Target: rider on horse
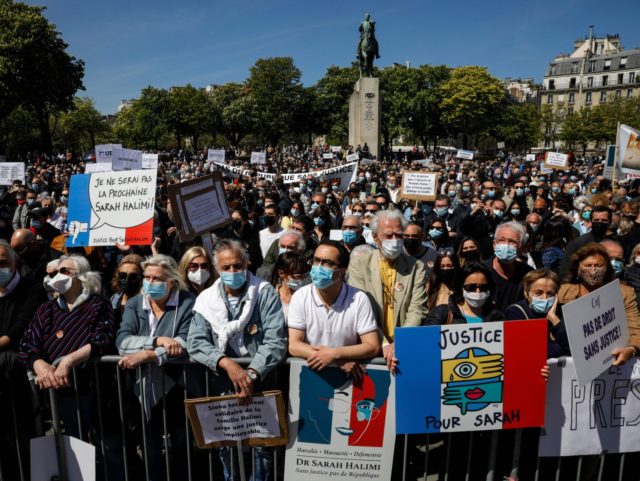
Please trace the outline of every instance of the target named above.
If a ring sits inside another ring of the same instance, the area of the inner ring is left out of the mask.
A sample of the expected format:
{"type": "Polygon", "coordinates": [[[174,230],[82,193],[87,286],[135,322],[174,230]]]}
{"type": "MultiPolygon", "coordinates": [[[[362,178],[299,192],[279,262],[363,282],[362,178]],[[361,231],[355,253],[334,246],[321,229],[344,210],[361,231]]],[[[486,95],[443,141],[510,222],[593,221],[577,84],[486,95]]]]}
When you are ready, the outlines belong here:
{"type": "Polygon", "coordinates": [[[365,15],[365,20],[359,25],[360,37],[357,53],[357,57],[360,63],[360,67],[361,73],[365,74],[370,77],[373,64],[373,58],[380,58],[378,48],[378,43],[375,37],[375,22],[370,20],[370,16],[367,12],[365,15]]]}

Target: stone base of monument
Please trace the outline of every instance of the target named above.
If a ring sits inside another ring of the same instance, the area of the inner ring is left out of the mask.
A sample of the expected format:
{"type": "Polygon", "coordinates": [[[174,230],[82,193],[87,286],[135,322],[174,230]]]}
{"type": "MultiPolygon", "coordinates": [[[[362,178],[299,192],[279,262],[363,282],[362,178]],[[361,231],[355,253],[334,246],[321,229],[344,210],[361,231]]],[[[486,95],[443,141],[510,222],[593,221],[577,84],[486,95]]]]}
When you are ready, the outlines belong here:
{"type": "Polygon", "coordinates": [[[349,101],[349,144],[356,148],[358,145],[363,146],[367,143],[370,153],[379,158],[380,136],[380,127],[381,117],[380,113],[381,103],[379,87],[379,78],[363,77],[358,80],[354,86],[354,91],[351,95],[349,101]]]}

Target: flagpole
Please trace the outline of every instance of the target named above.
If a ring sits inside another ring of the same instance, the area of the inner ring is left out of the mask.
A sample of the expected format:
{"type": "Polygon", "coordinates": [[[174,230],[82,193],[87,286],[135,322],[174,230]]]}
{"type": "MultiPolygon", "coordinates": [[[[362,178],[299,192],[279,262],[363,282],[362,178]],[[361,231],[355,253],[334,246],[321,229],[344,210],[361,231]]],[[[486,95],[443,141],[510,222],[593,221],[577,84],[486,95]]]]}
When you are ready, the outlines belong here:
{"type": "Polygon", "coordinates": [[[616,181],[617,163],[618,158],[619,154],[619,138],[620,126],[620,122],[617,123],[616,136],[616,140],[615,144],[613,164],[612,183],[612,187],[615,188],[616,181]]]}

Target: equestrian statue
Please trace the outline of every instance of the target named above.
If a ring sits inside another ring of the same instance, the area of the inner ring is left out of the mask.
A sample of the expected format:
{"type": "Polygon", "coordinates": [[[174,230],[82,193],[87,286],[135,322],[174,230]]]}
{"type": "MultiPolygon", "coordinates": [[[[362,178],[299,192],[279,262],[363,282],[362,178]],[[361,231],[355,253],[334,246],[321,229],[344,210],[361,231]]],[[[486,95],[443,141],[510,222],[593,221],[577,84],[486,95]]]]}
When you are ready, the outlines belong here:
{"type": "Polygon", "coordinates": [[[357,55],[361,77],[373,77],[373,64],[374,58],[380,58],[378,47],[378,43],[375,37],[375,22],[370,20],[370,15],[367,13],[364,20],[359,26],[360,38],[358,46],[357,55]]]}

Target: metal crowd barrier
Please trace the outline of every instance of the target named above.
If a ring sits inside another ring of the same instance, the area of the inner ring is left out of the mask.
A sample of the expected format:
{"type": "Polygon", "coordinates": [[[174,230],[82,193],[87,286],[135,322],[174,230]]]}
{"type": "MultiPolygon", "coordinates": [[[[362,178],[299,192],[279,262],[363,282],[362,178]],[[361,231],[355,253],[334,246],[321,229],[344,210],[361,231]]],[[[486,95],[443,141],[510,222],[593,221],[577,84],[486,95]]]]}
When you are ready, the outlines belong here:
{"type": "MultiPolygon", "coordinates": [[[[396,441],[393,481],[405,480],[444,481],[461,479],[494,481],[507,480],[616,480],[640,479],[640,471],[626,465],[626,454],[556,458],[537,458],[538,429],[526,429],[453,434],[398,436],[396,441]]],[[[80,439],[90,441],[96,446],[97,479],[105,481],[157,481],[151,474],[149,447],[150,442],[145,409],[130,392],[128,372],[117,367],[120,356],[103,356],[88,367],[93,377],[95,407],[97,419],[92,426],[83,426],[84,422],[78,385],[78,372],[74,367],[73,380],[76,405],[75,411],[80,439]],[[118,437],[117,458],[122,470],[115,473],[110,469],[106,443],[105,416],[112,407],[105,406],[105,394],[101,380],[106,374],[115,383],[117,401],[118,437]],[[128,427],[139,422],[139,435],[132,435],[128,427]],[[133,419],[128,410],[140,408],[139,419],[133,419]]],[[[167,395],[161,402],[162,420],[163,475],[160,481],[195,480],[219,481],[223,479],[220,463],[214,450],[201,450],[194,445],[191,431],[186,415],[184,423],[187,457],[186,472],[172,477],[172,453],[174,449],[168,427],[168,419],[174,414],[167,408],[167,395]]],[[[69,481],[63,442],[63,427],[60,417],[58,393],[52,389],[47,393],[38,390],[32,382],[33,402],[36,410],[33,419],[35,435],[47,434],[54,437],[58,464],[57,481],[69,481]]],[[[15,455],[9,452],[0,453],[0,481],[15,481],[4,474],[8,471],[8,463],[16,463],[11,471],[19,473],[17,479],[24,481],[29,479],[29,453],[20,445],[16,409],[12,408],[10,413],[2,413],[5,419],[9,415],[9,439],[13,438],[15,455]]],[[[253,480],[253,468],[246,473],[242,461],[247,454],[240,449],[232,449],[232,476],[241,481],[253,480]],[[239,458],[239,473],[234,473],[235,457],[239,458]]],[[[169,364],[182,366],[182,381],[187,385],[188,365],[196,370],[206,389],[205,395],[209,395],[210,371],[203,366],[184,360],[169,364]]],[[[272,480],[283,481],[284,447],[274,448],[272,480]]],[[[288,360],[276,368],[275,381],[287,400],[288,390],[288,360]]],[[[137,374],[142,376],[145,365],[137,367],[137,374]]],[[[234,359],[241,364],[248,364],[248,359],[234,359]]],[[[383,358],[376,358],[372,363],[383,364],[383,358]]],[[[190,395],[183,387],[183,395],[186,400],[190,395]]]]}

